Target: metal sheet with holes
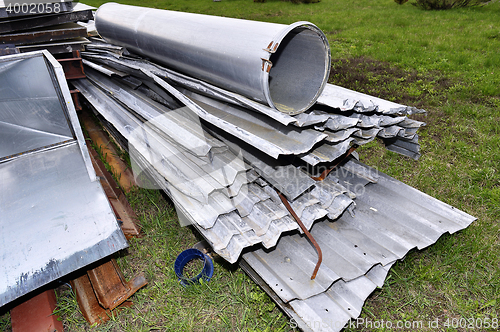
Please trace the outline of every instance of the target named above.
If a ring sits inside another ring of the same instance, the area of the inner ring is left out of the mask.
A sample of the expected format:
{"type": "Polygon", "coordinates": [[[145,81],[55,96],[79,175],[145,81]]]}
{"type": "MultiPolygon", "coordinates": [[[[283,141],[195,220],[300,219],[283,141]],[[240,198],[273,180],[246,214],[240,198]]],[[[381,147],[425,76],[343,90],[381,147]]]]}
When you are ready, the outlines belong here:
{"type": "Polygon", "coordinates": [[[309,280],[318,256],[305,237],[297,234],[282,237],[275,250],[268,252],[261,249],[243,254],[243,258],[270,286],[285,303],[295,299],[304,300],[325,291],[338,279],[349,281],[363,275],[373,266],[377,264],[386,265],[404,257],[412,248],[422,249],[436,242],[440,236],[447,232],[452,233],[465,228],[477,219],[382,173],[376,171],[352,159],[348,165],[344,165],[346,172],[330,173],[329,178],[339,176],[341,184],[356,192],[356,208],[353,214],[345,213],[335,221],[324,220],[317,223],[311,228],[311,233],[316,239],[323,251],[323,262],[315,280],[309,280]],[[364,174],[378,174],[376,183],[368,180],[369,176],[361,176],[364,174]]]}
{"type": "Polygon", "coordinates": [[[333,283],[329,290],[305,300],[294,300],[288,303],[284,303],[262,278],[248,264],[245,260],[241,260],[239,264],[243,271],[249,275],[251,279],[261,287],[290,318],[289,325],[292,328],[299,328],[303,331],[312,332],[338,332],[342,330],[350,320],[358,318],[360,314],[365,301],[374,290],[378,287],[382,287],[392,264],[384,266],[380,265],[376,265],[364,275],[357,278],[351,281],[346,282],[341,279],[333,283]]]}

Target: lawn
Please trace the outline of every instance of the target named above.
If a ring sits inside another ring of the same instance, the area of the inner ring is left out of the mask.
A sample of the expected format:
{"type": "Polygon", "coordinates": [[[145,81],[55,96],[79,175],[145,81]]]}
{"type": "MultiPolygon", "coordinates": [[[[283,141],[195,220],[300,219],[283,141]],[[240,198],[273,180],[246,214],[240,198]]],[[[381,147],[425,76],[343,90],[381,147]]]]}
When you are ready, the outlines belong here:
{"type": "MultiPolygon", "coordinates": [[[[413,251],[392,269],[384,287],[375,291],[366,303],[361,317],[365,320],[403,322],[424,321],[423,327],[405,329],[420,331],[465,331],[471,328],[454,328],[461,322],[467,327],[488,320],[498,322],[500,312],[500,115],[500,1],[483,7],[438,11],[423,11],[408,3],[400,6],[391,0],[323,0],[319,3],[298,5],[276,0],[258,3],[248,0],[195,0],[155,1],[118,1],[118,2],[159,8],[288,24],[303,20],[315,23],[327,34],[332,52],[332,83],[397,102],[426,109],[429,115],[417,117],[428,125],[419,131],[423,157],[415,161],[388,151],[377,141],[358,149],[362,161],[394,177],[478,218],[469,228],[453,235],[445,235],[434,245],[423,251],[413,251]],[[437,320],[439,329],[431,329],[427,324],[437,320]]],[[[287,319],[264,293],[236,266],[216,261],[214,279],[201,286],[183,290],[177,282],[172,267],[177,254],[201,240],[192,228],[180,228],[173,206],[160,192],[140,189],[128,194],[131,203],[141,219],[144,236],[131,242],[131,247],[117,259],[128,277],[144,270],[151,283],[133,297],[134,307],[125,310],[101,327],[91,328],[86,325],[69,290],[59,290],[59,309],[67,331],[291,331],[287,319]]],[[[9,315],[0,308],[0,330],[10,331],[9,315]]],[[[87,0],[86,4],[98,6],[106,1],[87,0]]],[[[345,329],[349,331],[385,329],[361,328],[345,329]]],[[[481,332],[498,328],[475,328],[481,332]]]]}

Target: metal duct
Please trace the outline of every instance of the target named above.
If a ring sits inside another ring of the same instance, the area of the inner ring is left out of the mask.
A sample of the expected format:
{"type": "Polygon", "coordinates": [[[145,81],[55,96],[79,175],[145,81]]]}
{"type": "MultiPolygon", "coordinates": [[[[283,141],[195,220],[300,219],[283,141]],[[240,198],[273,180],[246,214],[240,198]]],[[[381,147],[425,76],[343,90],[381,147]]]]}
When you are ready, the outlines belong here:
{"type": "Polygon", "coordinates": [[[301,113],[313,105],[325,86],[330,70],[330,50],[328,42],[322,31],[310,22],[298,22],[288,26],[279,24],[236,19],[108,3],[101,6],[96,14],[96,28],[100,35],[109,42],[125,47],[134,52],[151,58],[176,70],[274,107],[283,113],[296,114],[301,113]]]}

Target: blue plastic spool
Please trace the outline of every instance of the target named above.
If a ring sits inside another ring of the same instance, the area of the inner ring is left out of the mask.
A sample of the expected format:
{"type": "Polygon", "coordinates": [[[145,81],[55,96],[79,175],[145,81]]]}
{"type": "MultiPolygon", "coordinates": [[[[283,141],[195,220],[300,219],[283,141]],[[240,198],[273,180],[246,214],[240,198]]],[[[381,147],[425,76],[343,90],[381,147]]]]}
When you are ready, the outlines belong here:
{"type": "Polygon", "coordinates": [[[214,268],[213,263],[210,257],[203,253],[199,250],[194,248],[189,249],[185,250],[178,255],[174,264],[174,269],[180,283],[185,287],[193,284],[198,283],[201,278],[206,282],[210,281],[211,277],[213,276],[214,268]],[[204,261],[204,265],[202,271],[196,276],[192,278],[188,278],[183,275],[184,266],[193,259],[200,259],[204,261]]]}

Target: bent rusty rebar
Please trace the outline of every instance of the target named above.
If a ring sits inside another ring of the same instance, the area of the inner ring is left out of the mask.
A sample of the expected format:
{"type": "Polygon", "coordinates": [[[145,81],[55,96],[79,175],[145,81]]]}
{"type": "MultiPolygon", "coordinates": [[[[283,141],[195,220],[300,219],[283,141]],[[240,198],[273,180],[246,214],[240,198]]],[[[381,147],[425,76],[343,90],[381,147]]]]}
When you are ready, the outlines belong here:
{"type": "Polygon", "coordinates": [[[320,176],[318,177],[311,176],[312,179],[318,181],[322,181],[328,176],[330,172],[334,169],[348,157],[356,150],[357,146],[353,146],[346,152],[347,153],[336,160],[341,160],[336,163],[335,163],[329,168],[322,172],[320,176]]]}
{"type": "Polygon", "coordinates": [[[279,192],[278,193],[278,194],[281,200],[287,209],[294,218],[307,237],[316,249],[318,256],[318,260],[310,280],[314,280],[316,276],[320,266],[322,262],[322,253],[321,249],[318,244],[314,238],[309,232],[305,226],[295,212],[285,197],[279,192]]]}

